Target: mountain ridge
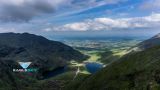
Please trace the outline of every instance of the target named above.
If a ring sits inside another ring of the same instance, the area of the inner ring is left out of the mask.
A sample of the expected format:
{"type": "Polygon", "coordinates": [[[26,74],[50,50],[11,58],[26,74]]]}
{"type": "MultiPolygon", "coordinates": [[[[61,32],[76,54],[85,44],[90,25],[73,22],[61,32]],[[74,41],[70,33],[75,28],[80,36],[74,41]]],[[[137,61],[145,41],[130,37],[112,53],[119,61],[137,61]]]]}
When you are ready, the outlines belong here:
{"type": "Polygon", "coordinates": [[[144,41],[140,43],[130,50],[131,51],[142,51],[146,49],[151,48],[155,46],[159,46],[160,44],[160,33],[152,37],[151,38],[144,41]]]}

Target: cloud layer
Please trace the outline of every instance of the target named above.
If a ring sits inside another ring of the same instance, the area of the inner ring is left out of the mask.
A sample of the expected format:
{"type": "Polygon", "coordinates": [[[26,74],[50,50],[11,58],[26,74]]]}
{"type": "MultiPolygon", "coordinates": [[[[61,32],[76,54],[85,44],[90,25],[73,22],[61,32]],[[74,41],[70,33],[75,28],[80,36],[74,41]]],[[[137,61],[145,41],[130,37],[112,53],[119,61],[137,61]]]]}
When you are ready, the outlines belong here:
{"type": "MultiPolygon", "coordinates": [[[[91,31],[112,30],[119,30],[123,29],[127,30],[134,29],[134,30],[138,29],[142,29],[144,30],[148,28],[153,31],[153,28],[158,29],[160,28],[160,0],[140,0],[136,1],[132,0],[0,0],[0,32],[20,32],[41,33],[51,33],[48,31],[91,31]]],[[[50,32],[53,33],[55,32],[50,32]]]]}
{"type": "Polygon", "coordinates": [[[37,16],[44,14],[48,14],[53,13],[57,11],[58,12],[63,12],[64,9],[64,12],[68,10],[72,10],[75,9],[75,10],[91,8],[97,6],[107,4],[115,4],[119,2],[125,1],[127,0],[99,0],[101,1],[95,0],[62,0],[0,0],[0,21],[10,22],[10,21],[14,22],[15,21],[28,21],[37,16]]]}
{"type": "Polygon", "coordinates": [[[145,28],[155,28],[160,26],[160,16],[159,12],[158,14],[154,13],[156,14],[152,14],[148,16],[141,17],[125,18],[121,18],[115,19],[109,18],[103,17],[105,18],[100,18],[88,19],[81,22],[79,22],[71,23],[60,26],[52,27],[53,28],[44,29],[47,31],[53,31],[51,30],[56,31],[80,31],[97,30],[113,30],[124,29],[128,29],[145,28]]]}
{"type": "Polygon", "coordinates": [[[64,2],[67,0],[0,0],[0,20],[3,21],[28,21],[34,17],[34,16],[38,16],[38,15],[50,13],[54,12],[54,8],[55,10],[59,5],[64,4],[64,2]]]}

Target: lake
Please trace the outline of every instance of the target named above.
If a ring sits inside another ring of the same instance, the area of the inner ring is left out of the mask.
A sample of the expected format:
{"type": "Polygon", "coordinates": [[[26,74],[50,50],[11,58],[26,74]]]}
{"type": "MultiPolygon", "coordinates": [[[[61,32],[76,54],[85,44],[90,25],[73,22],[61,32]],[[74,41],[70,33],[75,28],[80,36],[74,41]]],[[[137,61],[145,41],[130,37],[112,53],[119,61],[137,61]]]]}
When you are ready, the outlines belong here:
{"type": "MultiPolygon", "coordinates": [[[[47,79],[53,77],[54,77],[63,73],[67,72],[67,66],[63,67],[61,67],[54,69],[54,70],[43,73],[44,78],[42,79],[47,79]]],[[[92,74],[98,71],[102,68],[103,68],[103,65],[99,63],[86,63],[85,67],[88,69],[86,70],[92,74]]]]}
{"type": "Polygon", "coordinates": [[[99,63],[86,63],[86,67],[88,72],[92,73],[92,74],[98,71],[103,68],[103,65],[99,63]]]}
{"type": "Polygon", "coordinates": [[[42,79],[47,79],[53,77],[54,77],[61,74],[66,72],[67,70],[67,66],[63,66],[65,67],[60,67],[55,69],[51,71],[46,72],[43,74],[44,78],[42,79]]]}

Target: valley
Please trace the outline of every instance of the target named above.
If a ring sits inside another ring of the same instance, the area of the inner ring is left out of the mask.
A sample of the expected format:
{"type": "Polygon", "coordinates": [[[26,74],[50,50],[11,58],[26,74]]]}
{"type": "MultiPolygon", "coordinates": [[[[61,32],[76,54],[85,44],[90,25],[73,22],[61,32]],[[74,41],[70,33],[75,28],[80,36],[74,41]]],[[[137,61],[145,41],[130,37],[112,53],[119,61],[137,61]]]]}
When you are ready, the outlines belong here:
{"type": "Polygon", "coordinates": [[[0,90],[160,90],[160,0],[0,0],[0,90]]]}
{"type": "Polygon", "coordinates": [[[71,81],[76,78],[81,78],[81,76],[89,76],[94,73],[98,71],[102,68],[105,67],[110,64],[114,62],[124,55],[127,54],[130,49],[139,43],[143,41],[143,39],[134,39],[136,38],[125,39],[121,38],[122,39],[112,39],[92,40],[94,39],[88,40],[80,39],[74,40],[76,39],[70,40],[72,39],[66,40],[62,40],[61,42],[65,43],[65,44],[70,46],[79,51],[83,54],[89,56],[89,58],[80,62],[75,61],[77,60],[71,60],[68,64],[68,71],[65,72],[54,77],[51,78],[53,79],[57,79],[62,80],[66,79],[70,81],[71,81]],[[88,69],[87,65],[90,65],[88,69]],[[76,74],[78,73],[79,75],[76,74]],[[71,77],[73,78],[68,78],[71,77]],[[80,74],[80,77],[79,76],[80,74]]]}
{"type": "MultiPolygon", "coordinates": [[[[80,80],[78,81],[74,81],[69,84],[65,87],[65,90],[158,90],[160,89],[160,85],[159,83],[160,79],[159,74],[160,76],[159,70],[160,56],[159,58],[160,46],[160,38],[158,33],[157,35],[149,39],[143,41],[132,47],[129,53],[127,53],[119,58],[118,61],[115,61],[105,67],[97,72],[98,73],[92,74],[92,75],[88,77],[84,77],[80,80]]],[[[103,54],[106,55],[108,54],[103,54]]]]}

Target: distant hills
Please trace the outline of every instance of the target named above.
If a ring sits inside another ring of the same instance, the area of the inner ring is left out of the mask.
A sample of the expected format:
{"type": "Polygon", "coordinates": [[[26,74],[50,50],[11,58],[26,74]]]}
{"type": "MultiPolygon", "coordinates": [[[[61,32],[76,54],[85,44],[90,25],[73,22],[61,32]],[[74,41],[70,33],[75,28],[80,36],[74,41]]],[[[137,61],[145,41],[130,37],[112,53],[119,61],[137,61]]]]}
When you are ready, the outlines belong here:
{"type": "Polygon", "coordinates": [[[143,50],[134,53],[130,53],[124,56],[117,61],[109,65],[100,71],[86,79],[82,80],[84,82],[76,82],[75,81],[74,86],[69,86],[68,85],[67,90],[160,90],[160,34],[159,34],[139,44],[139,47],[143,49],[143,50]],[[68,89],[71,88],[73,89],[68,89]]]}
{"type": "Polygon", "coordinates": [[[145,49],[150,48],[155,46],[159,46],[160,44],[160,34],[157,34],[157,35],[139,44],[138,47],[144,50],[145,49]]]}

